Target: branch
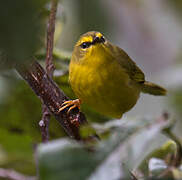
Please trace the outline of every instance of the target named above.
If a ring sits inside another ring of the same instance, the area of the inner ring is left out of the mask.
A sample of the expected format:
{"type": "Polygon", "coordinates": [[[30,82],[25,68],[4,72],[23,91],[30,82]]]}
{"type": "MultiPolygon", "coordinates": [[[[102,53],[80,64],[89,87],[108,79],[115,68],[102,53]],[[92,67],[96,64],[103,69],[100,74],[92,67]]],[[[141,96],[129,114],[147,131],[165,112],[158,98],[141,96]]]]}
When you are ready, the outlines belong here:
{"type": "Polygon", "coordinates": [[[42,67],[35,61],[28,65],[20,65],[16,67],[16,68],[19,73],[25,80],[41,100],[48,108],[50,112],[51,112],[61,125],[69,136],[77,140],[80,140],[79,129],[80,125],[87,123],[87,121],[83,113],[79,112],[79,110],[75,108],[68,115],[67,111],[68,109],[62,110],[64,111],[59,112],[59,109],[64,101],[69,100],[65,95],[53,81],[46,73],[42,67]]]}
{"type": "Polygon", "coordinates": [[[39,123],[40,128],[42,137],[42,142],[46,143],[47,141],[48,143],[49,137],[49,124],[51,116],[51,115],[48,108],[47,107],[43,102],[42,104],[42,118],[39,123]]]}
{"type": "Polygon", "coordinates": [[[0,168],[0,178],[4,178],[14,180],[36,180],[36,177],[29,177],[21,174],[13,170],[0,168]]]}
{"type": "Polygon", "coordinates": [[[55,68],[54,67],[53,60],[52,62],[53,58],[53,54],[54,40],[55,24],[56,15],[58,2],[56,1],[58,0],[52,0],[51,3],[51,10],[48,23],[47,34],[47,42],[46,59],[46,69],[47,73],[51,78],[53,77],[53,73],[55,68]]]}
{"type": "MultiPolygon", "coordinates": [[[[46,70],[48,75],[52,80],[53,76],[53,73],[55,68],[53,62],[53,55],[54,37],[55,27],[55,23],[57,8],[58,3],[57,0],[52,0],[51,3],[51,9],[48,23],[47,34],[47,40],[46,57],[46,70]]],[[[42,119],[39,123],[40,129],[41,129],[42,139],[43,142],[47,142],[49,139],[49,124],[51,116],[49,110],[45,104],[43,102],[42,107],[42,119]]]]}

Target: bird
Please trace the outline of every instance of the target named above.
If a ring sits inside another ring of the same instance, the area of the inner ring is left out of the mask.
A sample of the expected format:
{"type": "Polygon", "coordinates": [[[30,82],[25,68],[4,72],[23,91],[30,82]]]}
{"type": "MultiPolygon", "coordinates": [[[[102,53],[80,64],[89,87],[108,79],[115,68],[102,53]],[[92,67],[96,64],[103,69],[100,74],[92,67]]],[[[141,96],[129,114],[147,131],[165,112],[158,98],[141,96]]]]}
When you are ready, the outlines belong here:
{"type": "Polygon", "coordinates": [[[166,95],[167,91],[166,89],[154,83],[145,80],[145,76],[143,72],[124,50],[108,41],[101,32],[93,31],[89,31],[81,36],[75,45],[73,51],[69,67],[69,81],[72,88],[74,92],[78,99],[64,102],[59,110],[59,112],[69,107],[68,113],[73,109],[77,107],[80,109],[80,104],[85,103],[99,113],[112,118],[121,118],[123,114],[133,108],[137,102],[139,98],[141,93],[145,93],[157,96],[162,96],[166,95]]]}

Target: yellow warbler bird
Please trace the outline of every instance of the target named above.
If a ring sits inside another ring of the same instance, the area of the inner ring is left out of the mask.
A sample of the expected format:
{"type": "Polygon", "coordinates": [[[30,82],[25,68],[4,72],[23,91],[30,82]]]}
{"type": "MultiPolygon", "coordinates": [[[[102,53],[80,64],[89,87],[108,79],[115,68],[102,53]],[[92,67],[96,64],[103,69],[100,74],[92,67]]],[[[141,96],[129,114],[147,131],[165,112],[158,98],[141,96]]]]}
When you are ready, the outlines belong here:
{"type": "Polygon", "coordinates": [[[86,33],[82,35],[76,44],[73,51],[71,60],[69,68],[69,80],[72,88],[74,92],[78,98],[77,100],[69,101],[64,102],[62,106],[59,111],[61,111],[67,107],[70,107],[68,112],[76,106],[80,108],[80,103],[82,102],[87,104],[98,112],[104,115],[111,117],[117,118],[121,118],[123,114],[131,109],[136,103],[138,99],[141,92],[150,94],[155,95],[166,95],[166,90],[158,85],[147,81],[145,81],[145,77],[143,72],[136,64],[127,54],[124,50],[112,44],[108,41],[105,38],[100,32],[91,31],[86,33]]]}

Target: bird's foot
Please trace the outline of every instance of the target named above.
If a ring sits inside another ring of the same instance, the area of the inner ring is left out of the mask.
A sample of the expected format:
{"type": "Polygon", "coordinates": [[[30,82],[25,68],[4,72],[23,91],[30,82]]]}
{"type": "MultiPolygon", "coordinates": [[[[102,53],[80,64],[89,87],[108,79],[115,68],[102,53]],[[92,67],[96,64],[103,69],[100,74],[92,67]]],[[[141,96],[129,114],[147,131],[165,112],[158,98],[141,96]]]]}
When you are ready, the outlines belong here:
{"type": "Polygon", "coordinates": [[[63,103],[61,108],[60,108],[58,112],[60,112],[65,109],[65,108],[70,107],[67,112],[68,115],[69,113],[72,109],[76,108],[76,107],[80,110],[81,101],[78,99],[75,100],[72,100],[66,101],[63,103]]]}

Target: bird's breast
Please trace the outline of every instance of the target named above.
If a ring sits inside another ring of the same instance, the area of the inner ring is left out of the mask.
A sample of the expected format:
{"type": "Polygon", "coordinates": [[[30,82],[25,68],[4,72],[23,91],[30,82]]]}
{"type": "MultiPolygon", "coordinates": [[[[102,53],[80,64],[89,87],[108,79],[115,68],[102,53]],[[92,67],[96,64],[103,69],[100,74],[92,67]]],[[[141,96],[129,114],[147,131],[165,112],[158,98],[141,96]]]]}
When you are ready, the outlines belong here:
{"type": "Polygon", "coordinates": [[[120,65],[115,60],[106,58],[102,60],[103,59],[92,58],[90,62],[85,63],[81,64],[73,62],[70,63],[70,73],[69,78],[71,86],[76,95],[80,99],[85,103],[89,105],[97,111],[106,115],[113,117],[121,117],[123,113],[127,111],[132,108],[135,104],[139,96],[139,90],[137,90],[135,86],[131,81],[128,75],[120,65]]]}

